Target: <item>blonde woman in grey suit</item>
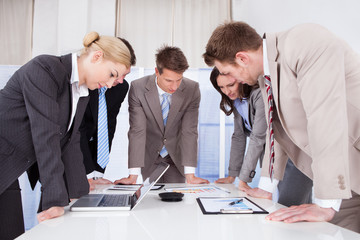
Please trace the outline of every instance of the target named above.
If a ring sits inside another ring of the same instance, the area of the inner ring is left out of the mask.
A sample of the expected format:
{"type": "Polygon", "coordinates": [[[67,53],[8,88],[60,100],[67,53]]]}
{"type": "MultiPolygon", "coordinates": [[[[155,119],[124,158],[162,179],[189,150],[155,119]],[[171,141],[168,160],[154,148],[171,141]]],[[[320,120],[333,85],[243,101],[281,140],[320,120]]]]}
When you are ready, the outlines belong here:
{"type": "Polygon", "coordinates": [[[101,36],[94,31],[85,36],[83,43],[84,47],[80,54],[73,53],[61,56],[40,55],[30,61],[19,69],[10,79],[0,93],[0,229],[0,239],[4,240],[15,238],[24,232],[24,226],[20,191],[18,177],[26,171],[33,188],[39,179],[41,183],[41,200],[37,217],[40,222],[63,215],[65,206],[69,204],[70,199],[76,199],[89,192],[89,186],[86,176],[83,158],[80,148],[80,134],[78,130],[88,102],[88,89],[93,90],[104,87],[111,88],[115,82],[122,83],[124,77],[130,69],[131,56],[127,47],[120,39],[110,36],[101,36]]]}
{"type": "Polygon", "coordinates": [[[250,188],[247,183],[252,181],[255,174],[255,169],[259,158],[262,163],[265,146],[265,141],[267,126],[265,117],[264,104],[260,90],[257,86],[251,86],[237,82],[235,79],[224,75],[220,75],[218,69],[214,68],[211,74],[210,79],[214,87],[221,95],[220,109],[227,115],[234,113],[234,132],[232,136],[229,169],[229,177],[219,179],[214,183],[233,183],[237,175],[240,179],[238,188],[243,191],[250,188]],[[247,151],[246,148],[247,136],[249,140],[247,151]]]}

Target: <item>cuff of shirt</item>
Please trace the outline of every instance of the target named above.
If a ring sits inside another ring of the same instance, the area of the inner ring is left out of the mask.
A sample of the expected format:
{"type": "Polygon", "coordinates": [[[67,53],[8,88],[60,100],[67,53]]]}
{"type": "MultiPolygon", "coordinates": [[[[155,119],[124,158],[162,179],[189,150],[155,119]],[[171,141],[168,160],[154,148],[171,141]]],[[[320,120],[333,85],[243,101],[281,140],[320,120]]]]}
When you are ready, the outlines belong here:
{"type": "Polygon", "coordinates": [[[338,212],[340,208],[341,202],[342,204],[342,199],[322,199],[314,198],[313,203],[314,203],[323,208],[332,208],[336,211],[338,212]]]}
{"type": "Polygon", "coordinates": [[[129,175],[141,175],[141,168],[130,168],[129,171],[129,175]]]}
{"type": "Polygon", "coordinates": [[[105,175],[103,173],[96,171],[94,171],[88,174],[87,175],[88,180],[89,179],[97,177],[95,178],[101,178],[105,175]]]}
{"type": "Polygon", "coordinates": [[[279,182],[277,179],[273,179],[272,183],[271,180],[269,177],[260,177],[259,185],[258,186],[259,188],[269,192],[273,194],[274,193],[277,191],[277,186],[279,182]]]}
{"type": "Polygon", "coordinates": [[[194,167],[184,166],[184,174],[195,174],[195,172],[196,168],[194,167]]]}

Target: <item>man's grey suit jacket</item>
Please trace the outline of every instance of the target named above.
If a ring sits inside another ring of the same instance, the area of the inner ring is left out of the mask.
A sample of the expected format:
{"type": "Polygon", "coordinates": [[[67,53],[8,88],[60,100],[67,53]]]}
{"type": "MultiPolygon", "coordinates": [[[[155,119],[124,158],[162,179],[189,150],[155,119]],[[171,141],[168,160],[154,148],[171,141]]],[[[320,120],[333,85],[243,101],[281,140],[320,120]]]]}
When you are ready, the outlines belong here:
{"type": "Polygon", "coordinates": [[[180,172],[184,175],[184,166],[197,167],[198,131],[198,117],[200,98],[200,92],[198,83],[184,77],[177,91],[172,94],[172,98],[166,128],[164,128],[159,96],[155,80],[156,74],[150,76],[146,76],[131,83],[128,97],[129,103],[130,125],[130,129],[128,133],[129,141],[129,168],[135,168],[142,167],[142,173],[144,177],[149,175],[148,171],[157,159],[164,143],[172,160],[180,172]]]}
{"type": "Polygon", "coordinates": [[[68,132],[68,126],[71,114],[72,96],[70,80],[72,71],[72,65],[71,54],[59,57],[43,55],[35,58],[20,68],[10,79],[4,88],[0,92],[0,194],[5,190],[24,172],[28,171],[30,181],[33,187],[39,178],[42,185],[42,210],[48,209],[53,206],[67,206],[70,198],[77,198],[87,193],[89,189],[79,143],[80,137],[78,129],[89,98],[83,97],[79,99],[77,111],[71,128],[68,132]]]}

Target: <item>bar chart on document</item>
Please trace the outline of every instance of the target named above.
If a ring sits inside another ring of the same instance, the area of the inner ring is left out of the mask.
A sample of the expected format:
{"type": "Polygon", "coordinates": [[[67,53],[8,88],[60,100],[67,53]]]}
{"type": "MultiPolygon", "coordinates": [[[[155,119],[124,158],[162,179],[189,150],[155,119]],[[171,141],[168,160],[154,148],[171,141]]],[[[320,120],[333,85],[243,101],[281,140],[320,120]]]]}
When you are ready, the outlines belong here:
{"type": "Polygon", "coordinates": [[[171,192],[175,192],[179,193],[188,194],[199,196],[218,196],[220,195],[229,194],[229,191],[223,188],[213,185],[207,185],[205,186],[201,186],[181,187],[175,187],[165,188],[166,191],[171,192]]]}

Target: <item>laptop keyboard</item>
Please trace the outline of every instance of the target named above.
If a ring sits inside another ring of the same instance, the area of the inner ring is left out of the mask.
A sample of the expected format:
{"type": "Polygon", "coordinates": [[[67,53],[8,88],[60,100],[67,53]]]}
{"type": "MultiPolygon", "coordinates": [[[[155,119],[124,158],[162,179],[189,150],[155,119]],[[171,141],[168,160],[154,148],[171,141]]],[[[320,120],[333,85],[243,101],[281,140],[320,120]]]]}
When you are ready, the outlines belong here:
{"type": "Polygon", "coordinates": [[[105,207],[120,206],[125,206],[128,195],[119,195],[113,194],[115,195],[104,195],[104,196],[98,205],[99,206],[105,207]]]}

